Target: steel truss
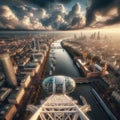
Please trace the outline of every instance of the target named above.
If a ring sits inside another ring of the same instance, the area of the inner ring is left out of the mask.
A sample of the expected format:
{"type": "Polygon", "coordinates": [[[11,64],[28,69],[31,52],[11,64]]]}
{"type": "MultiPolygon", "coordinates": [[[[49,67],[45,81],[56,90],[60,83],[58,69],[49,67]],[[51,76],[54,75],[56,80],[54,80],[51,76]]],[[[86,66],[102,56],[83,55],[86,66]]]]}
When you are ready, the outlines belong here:
{"type": "Polygon", "coordinates": [[[86,108],[87,105],[84,105],[85,107],[82,106],[80,107],[74,103],[74,102],[71,98],[64,94],[56,95],[58,94],[53,94],[52,96],[48,97],[48,98],[38,109],[37,107],[32,105],[28,105],[27,109],[31,111],[32,111],[33,115],[30,119],[31,120],[89,120],[88,118],[83,111],[85,110],[83,108],[87,109],[86,108]]]}

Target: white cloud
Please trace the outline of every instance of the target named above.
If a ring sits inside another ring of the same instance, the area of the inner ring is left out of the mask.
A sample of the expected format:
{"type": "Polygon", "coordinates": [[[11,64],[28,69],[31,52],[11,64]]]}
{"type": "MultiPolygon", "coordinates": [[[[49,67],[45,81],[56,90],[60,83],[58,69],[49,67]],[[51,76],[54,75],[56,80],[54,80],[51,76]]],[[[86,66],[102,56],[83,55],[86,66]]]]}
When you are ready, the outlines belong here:
{"type": "Polygon", "coordinates": [[[7,20],[11,20],[18,21],[18,18],[16,16],[9,7],[4,5],[5,6],[1,6],[0,11],[0,16],[6,18],[7,20]]]}
{"type": "Polygon", "coordinates": [[[103,13],[99,11],[95,12],[95,19],[91,24],[92,27],[100,27],[105,26],[106,22],[113,19],[114,18],[119,16],[119,12],[117,8],[115,7],[109,10],[104,14],[103,13]]]}
{"type": "Polygon", "coordinates": [[[30,17],[34,17],[34,15],[31,11],[31,13],[28,13],[29,18],[30,17]]]}
{"type": "Polygon", "coordinates": [[[79,3],[77,3],[74,5],[69,13],[67,13],[65,6],[62,4],[57,3],[57,4],[52,5],[50,9],[37,8],[37,7],[32,8],[31,6],[23,5],[23,4],[19,6],[11,6],[13,7],[5,6],[1,6],[0,11],[0,28],[7,28],[16,29],[14,28],[21,29],[57,29],[64,29],[71,28],[74,26],[79,27],[85,24],[85,18],[82,14],[81,8],[79,3]]]}
{"type": "Polygon", "coordinates": [[[85,25],[86,21],[85,16],[84,17],[82,10],[81,12],[81,7],[79,3],[76,3],[72,8],[71,10],[66,17],[66,21],[70,24],[68,26],[69,30],[71,28],[78,29],[76,28],[81,28],[85,25]]]}
{"type": "Polygon", "coordinates": [[[19,20],[17,17],[8,6],[4,5],[5,6],[1,6],[0,9],[0,20],[1,24],[0,22],[0,28],[5,28],[15,29],[17,24],[18,24],[19,20]],[[4,26],[5,27],[3,27],[3,26],[4,26]]]}
{"type": "Polygon", "coordinates": [[[24,16],[23,21],[22,19],[22,24],[27,27],[32,29],[31,26],[32,28],[30,18],[28,16],[24,16]]]}
{"type": "Polygon", "coordinates": [[[65,22],[64,18],[61,17],[63,16],[57,15],[55,21],[56,22],[60,23],[64,23],[65,22]]]}
{"type": "Polygon", "coordinates": [[[27,9],[25,5],[19,5],[21,6],[17,6],[20,8],[24,11],[28,10],[27,9]]]}
{"type": "Polygon", "coordinates": [[[79,3],[76,3],[72,8],[68,15],[69,17],[73,17],[80,16],[81,12],[81,8],[79,3]]]}
{"type": "Polygon", "coordinates": [[[37,18],[33,21],[32,27],[33,25],[33,29],[45,29],[43,25],[42,26],[42,22],[41,24],[37,18]]]}
{"type": "Polygon", "coordinates": [[[41,8],[40,11],[38,11],[40,19],[44,19],[44,18],[48,17],[48,16],[45,9],[41,8]]]}
{"type": "Polygon", "coordinates": [[[95,12],[95,21],[93,22],[104,22],[108,20],[114,18],[112,17],[117,17],[119,15],[118,10],[117,8],[112,8],[114,9],[110,9],[104,16],[101,12],[95,12]]]}
{"type": "Polygon", "coordinates": [[[24,16],[23,20],[20,22],[22,22],[22,26],[25,28],[30,29],[37,29],[42,30],[46,29],[39,20],[40,19],[36,18],[35,19],[31,21],[30,17],[28,16],[24,16]]]}

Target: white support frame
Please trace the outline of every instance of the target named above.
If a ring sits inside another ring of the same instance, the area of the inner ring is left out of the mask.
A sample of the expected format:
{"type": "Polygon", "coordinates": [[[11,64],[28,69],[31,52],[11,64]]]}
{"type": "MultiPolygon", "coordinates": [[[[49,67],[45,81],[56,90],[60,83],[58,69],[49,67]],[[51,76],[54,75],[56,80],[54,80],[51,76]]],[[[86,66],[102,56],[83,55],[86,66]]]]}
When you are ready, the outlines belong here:
{"type": "MultiPolygon", "coordinates": [[[[79,120],[77,119],[82,120],[89,120],[89,119],[81,109],[82,108],[80,108],[75,104],[71,98],[64,94],[54,94],[49,97],[48,98],[36,111],[30,119],[31,120],[79,120]]],[[[33,113],[36,108],[37,107],[33,107],[33,105],[30,110],[30,105],[28,108],[30,111],[31,109],[33,113]]]]}

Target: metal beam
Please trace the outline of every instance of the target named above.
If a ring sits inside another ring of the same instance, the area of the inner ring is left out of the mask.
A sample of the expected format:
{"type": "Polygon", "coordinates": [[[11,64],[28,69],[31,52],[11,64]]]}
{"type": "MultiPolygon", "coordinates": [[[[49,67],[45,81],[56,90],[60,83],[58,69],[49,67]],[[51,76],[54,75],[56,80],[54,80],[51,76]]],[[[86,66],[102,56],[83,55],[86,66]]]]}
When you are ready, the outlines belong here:
{"type": "Polygon", "coordinates": [[[64,94],[60,95],[56,94],[51,95],[53,96],[48,97],[48,99],[46,99],[46,100],[40,107],[33,116],[30,120],[38,120],[34,118],[39,118],[35,116],[38,116],[43,117],[40,119],[45,120],[77,120],[79,118],[82,120],[89,120],[87,116],[84,113],[74,102],[71,98],[64,94]]]}

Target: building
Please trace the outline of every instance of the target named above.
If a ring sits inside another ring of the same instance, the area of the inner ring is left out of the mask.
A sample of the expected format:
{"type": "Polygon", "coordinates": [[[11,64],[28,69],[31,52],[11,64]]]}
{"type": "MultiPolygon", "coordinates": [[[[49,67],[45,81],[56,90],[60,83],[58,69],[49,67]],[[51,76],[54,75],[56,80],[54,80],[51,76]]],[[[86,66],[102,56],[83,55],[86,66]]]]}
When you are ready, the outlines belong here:
{"type": "Polygon", "coordinates": [[[34,69],[30,69],[24,68],[26,69],[20,69],[19,73],[22,74],[30,75],[31,77],[35,76],[35,70],[34,69]]]}
{"type": "Polygon", "coordinates": [[[16,87],[18,88],[14,89],[8,98],[8,102],[11,104],[19,104],[23,98],[25,94],[25,92],[24,88],[20,87],[16,87]]]}
{"type": "Polygon", "coordinates": [[[14,116],[17,111],[16,106],[13,104],[7,104],[0,107],[0,120],[12,120],[14,116]]]}
{"type": "Polygon", "coordinates": [[[117,102],[120,103],[120,91],[114,91],[113,90],[112,95],[117,102]]]}
{"type": "Polygon", "coordinates": [[[81,70],[82,68],[82,70],[84,74],[87,78],[95,77],[99,77],[104,76],[108,74],[109,74],[107,70],[107,66],[106,63],[104,67],[102,67],[97,64],[95,64],[90,61],[89,60],[89,64],[88,64],[80,59],[78,59],[76,60],[76,64],[81,70]]]}
{"type": "Polygon", "coordinates": [[[34,58],[32,62],[34,62],[42,64],[45,57],[43,54],[39,53],[34,53],[34,58]]]}
{"type": "Polygon", "coordinates": [[[5,82],[5,76],[1,71],[0,73],[0,87],[2,87],[5,82]]]}
{"type": "Polygon", "coordinates": [[[12,89],[8,88],[4,88],[4,87],[0,89],[0,101],[4,101],[9,94],[11,93],[12,89]]]}
{"type": "Polygon", "coordinates": [[[0,62],[3,68],[4,73],[6,77],[6,83],[7,83],[9,87],[16,87],[17,86],[17,82],[13,67],[9,54],[5,53],[6,54],[0,54],[0,62]]]}
{"type": "Polygon", "coordinates": [[[35,70],[35,73],[39,73],[38,72],[40,68],[40,64],[38,63],[29,62],[29,63],[24,66],[24,69],[27,70],[32,70],[30,69],[35,70]]]}
{"type": "Polygon", "coordinates": [[[21,87],[26,88],[28,87],[31,81],[31,79],[30,75],[21,75],[23,76],[18,76],[17,79],[18,81],[21,86],[21,87]]]}

